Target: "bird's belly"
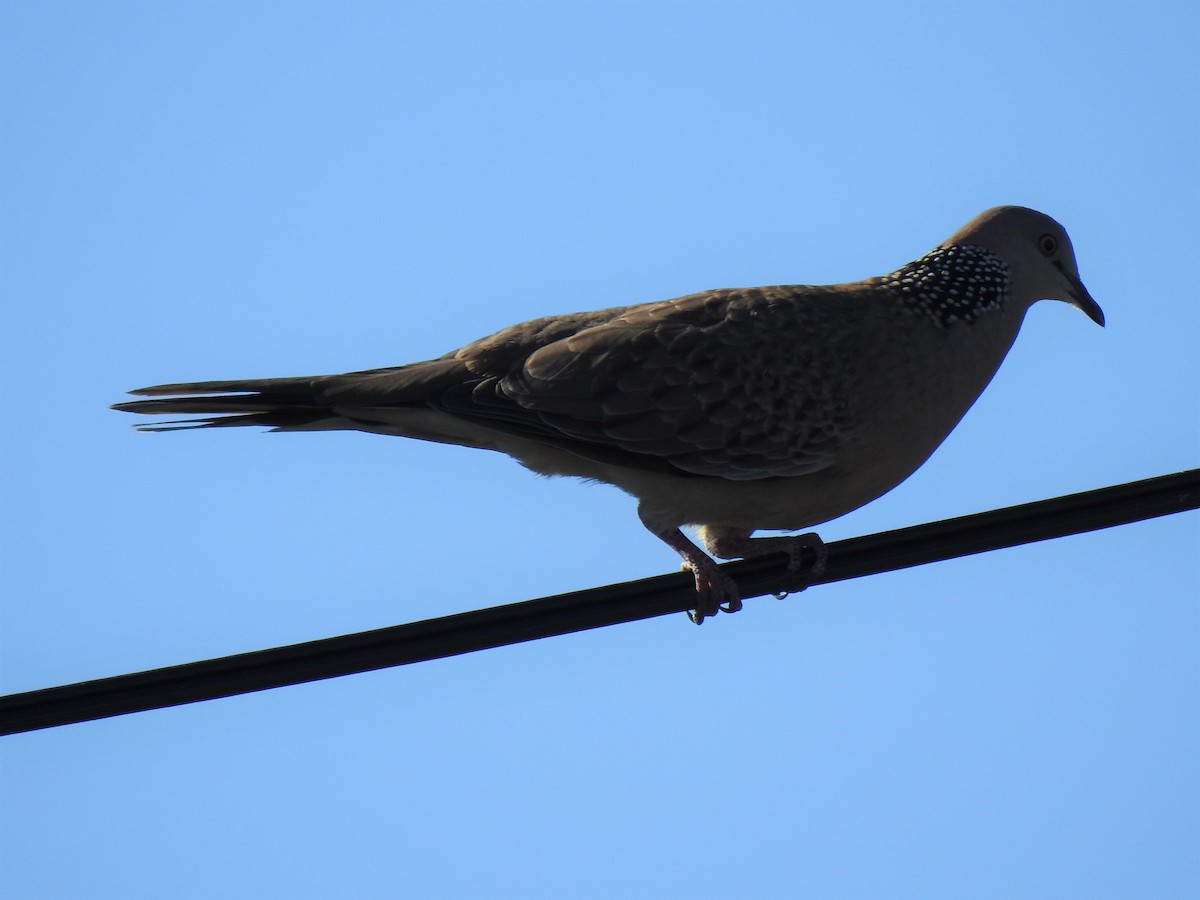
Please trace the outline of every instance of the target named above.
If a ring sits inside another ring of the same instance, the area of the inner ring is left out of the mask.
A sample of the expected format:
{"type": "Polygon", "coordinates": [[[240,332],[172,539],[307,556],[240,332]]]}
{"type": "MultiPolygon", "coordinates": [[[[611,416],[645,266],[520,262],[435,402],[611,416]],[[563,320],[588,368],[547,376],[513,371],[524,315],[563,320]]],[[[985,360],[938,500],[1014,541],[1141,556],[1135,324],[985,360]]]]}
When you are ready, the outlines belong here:
{"type": "Polygon", "coordinates": [[[642,505],[643,517],[670,526],[682,524],[716,526],[747,530],[768,529],[791,530],[810,527],[841,516],[875,499],[900,483],[915,469],[915,465],[904,471],[875,472],[849,471],[835,466],[813,474],[793,477],[738,481],[709,477],[684,477],[660,475],[628,478],[624,472],[609,480],[638,497],[642,505]]]}
{"type": "Polygon", "coordinates": [[[716,526],[747,530],[768,529],[791,530],[811,527],[847,514],[897,487],[923,464],[955,426],[969,404],[954,404],[917,429],[902,417],[860,431],[841,448],[835,461],[824,469],[804,475],[746,480],[664,474],[607,468],[603,474],[590,476],[613,484],[640,498],[642,518],[667,527],[682,524],[716,526]]]}

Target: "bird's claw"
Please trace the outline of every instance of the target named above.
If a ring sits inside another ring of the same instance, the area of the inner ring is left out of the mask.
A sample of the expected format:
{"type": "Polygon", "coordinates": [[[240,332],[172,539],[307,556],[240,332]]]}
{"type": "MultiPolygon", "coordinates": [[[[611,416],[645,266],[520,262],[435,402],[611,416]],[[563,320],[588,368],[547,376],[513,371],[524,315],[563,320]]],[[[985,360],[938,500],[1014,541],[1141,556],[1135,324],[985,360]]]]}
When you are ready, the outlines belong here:
{"type": "Polygon", "coordinates": [[[697,625],[702,624],[705,618],[715,616],[718,612],[733,613],[740,611],[743,606],[736,583],[711,560],[702,560],[695,563],[685,562],[682,568],[692,572],[695,578],[697,601],[695,610],[687,613],[690,620],[697,625]]]}

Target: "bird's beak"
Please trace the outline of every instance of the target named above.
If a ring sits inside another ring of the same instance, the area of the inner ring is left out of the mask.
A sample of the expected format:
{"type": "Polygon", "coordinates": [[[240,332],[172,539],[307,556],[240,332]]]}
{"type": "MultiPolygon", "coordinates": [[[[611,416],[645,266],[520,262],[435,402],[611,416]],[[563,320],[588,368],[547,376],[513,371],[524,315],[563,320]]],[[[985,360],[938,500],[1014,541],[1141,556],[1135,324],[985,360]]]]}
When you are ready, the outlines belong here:
{"type": "Polygon", "coordinates": [[[1093,321],[1103,327],[1105,323],[1105,316],[1102,309],[1092,297],[1079,278],[1066,271],[1060,266],[1060,270],[1069,285],[1068,293],[1071,299],[1067,301],[1082,311],[1093,321]]]}
{"type": "Polygon", "coordinates": [[[1071,294],[1073,304],[1082,311],[1091,319],[1101,327],[1105,326],[1105,315],[1098,303],[1094,300],[1081,282],[1076,279],[1071,294]]]}

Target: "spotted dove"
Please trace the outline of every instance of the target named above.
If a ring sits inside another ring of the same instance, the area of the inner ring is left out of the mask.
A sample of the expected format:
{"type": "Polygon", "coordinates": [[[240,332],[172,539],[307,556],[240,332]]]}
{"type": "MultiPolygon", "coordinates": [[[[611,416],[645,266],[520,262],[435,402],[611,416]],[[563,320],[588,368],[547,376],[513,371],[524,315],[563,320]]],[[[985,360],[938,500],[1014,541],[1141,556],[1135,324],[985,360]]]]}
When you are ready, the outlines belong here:
{"type": "Polygon", "coordinates": [[[696,578],[696,620],[740,607],[736,585],[679,528],[696,525],[707,550],[721,559],[785,551],[794,570],[807,547],[823,566],[823,545],[815,535],[751,539],[757,529],[798,530],[837,518],[884,494],[907,478],[942,442],[991,380],[1018,333],[1026,310],[1040,298],[1067,301],[1103,326],[1104,315],[1079,278],[1071,242],[1062,226],[1041,212],[1008,205],[984,211],[927,254],[886,275],[837,285],[794,285],[712,290],[663,301],[541,318],[512,326],[435,359],[393,367],[332,375],[164,384],[131,392],[157,398],[120,403],[115,409],[148,414],[202,414],[202,418],[148,425],[146,430],[243,425],[270,426],[279,431],[350,429],[502,451],[537,473],[583,477],[612,484],[637,497],[639,517],[648,529],[677,551],[696,578]]]}

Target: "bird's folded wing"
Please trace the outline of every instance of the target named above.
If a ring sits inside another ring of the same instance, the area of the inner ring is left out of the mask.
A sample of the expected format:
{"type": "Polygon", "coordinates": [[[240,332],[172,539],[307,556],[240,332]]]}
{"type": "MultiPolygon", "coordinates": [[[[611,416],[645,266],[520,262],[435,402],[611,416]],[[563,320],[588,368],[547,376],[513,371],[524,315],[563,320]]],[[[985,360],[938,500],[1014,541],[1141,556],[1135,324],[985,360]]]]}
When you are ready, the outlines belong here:
{"type": "Polygon", "coordinates": [[[488,337],[439,360],[331,382],[322,399],[339,407],[412,402],[419,393],[424,405],[498,431],[557,447],[597,461],[642,468],[670,468],[679,472],[741,480],[807,474],[827,467],[853,426],[847,359],[852,332],[836,328],[840,298],[816,295],[794,303],[796,291],[815,292],[812,288],[781,287],[707,292],[660,303],[523,323],[488,337]]]}

